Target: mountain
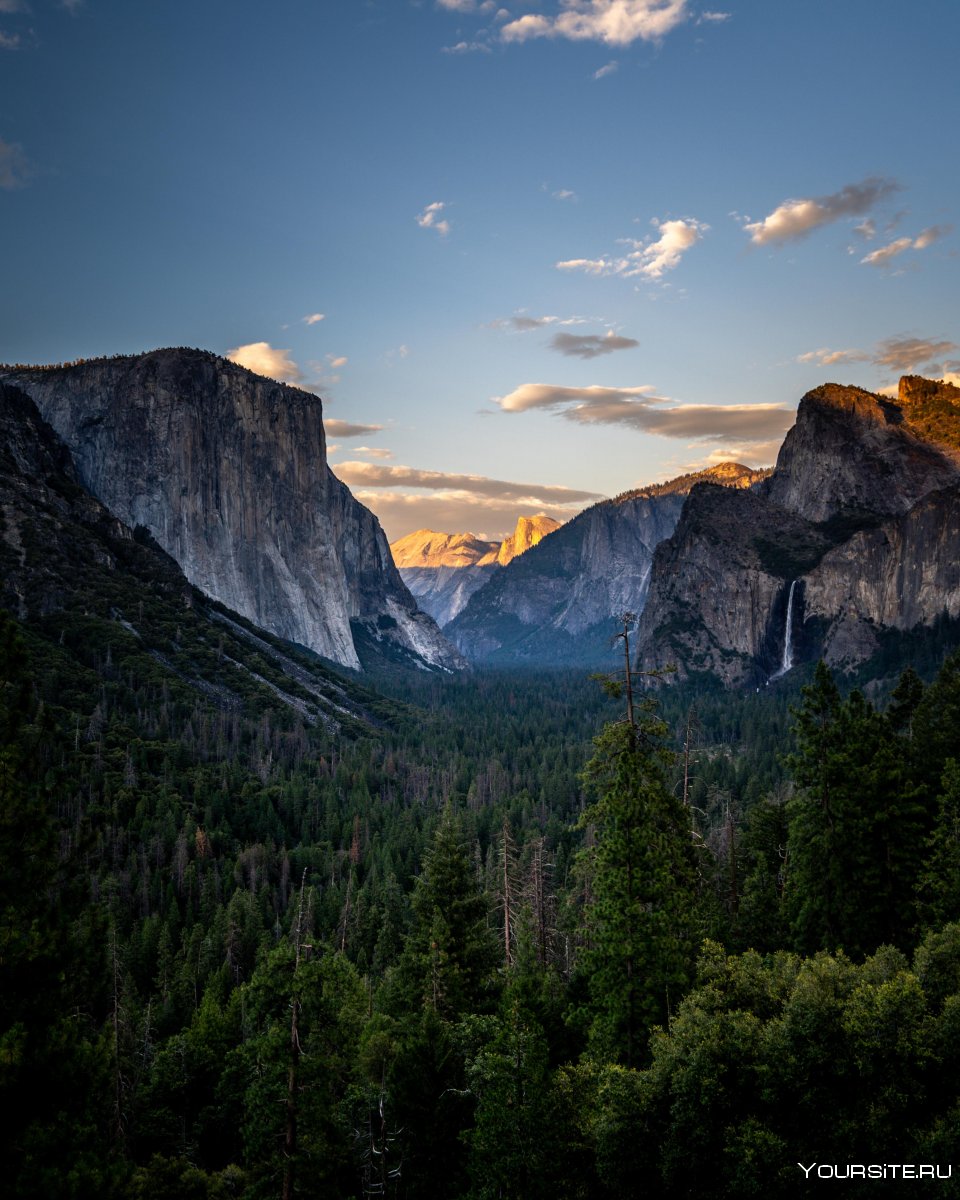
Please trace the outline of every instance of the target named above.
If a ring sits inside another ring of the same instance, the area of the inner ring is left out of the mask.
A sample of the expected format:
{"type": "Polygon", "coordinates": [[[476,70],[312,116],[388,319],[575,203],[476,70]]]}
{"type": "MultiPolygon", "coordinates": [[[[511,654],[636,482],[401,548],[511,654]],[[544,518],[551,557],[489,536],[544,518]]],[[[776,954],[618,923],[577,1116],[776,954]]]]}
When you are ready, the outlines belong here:
{"type": "Polygon", "coordinates": [[[175,562],[141,526],[133,531],[85,489],[69,452],[28,396],[17,388],[0,384],[0,605],[21,622],[36,655],[64,680],[60,702],[68,703],[73,690],[99,695],[104,678],[132,692],[139,709],[152,704],[161,693],[175,706],[204,710],[257,722],[269,710],[286,710],[286,721],[319,726],[332,733],[356,731],[396,719],[395,706],[324,666],[318,659],[270,636],[193,587],[175,562]]]}
{"type": "Polygon", "coordinates": [[[444,627],[464,608],[471,595],[486,583],[498,566],[505,566],[560,527],[559,522],[541,513],[532,517],[520,516],[514,533],[500,542],[483,540],[470,533],[447,534],[429,530],[417,531],[391,544],[390,548],[403,580],[423,610],[444,627]]]}
{"type": "Polygon", "coordinates": [[[420,612],[397,572],[378,521],[327,468],[321,400],[313,394],[266,379],[212,354],[195,350],[167,349],[136,356],[96,360],[49,368],[3,368],[0,377],[26,392],[71,452],[81,483],[127,526],[144,526],[196,587],[268,631],[344,666],[361,668],[358,641],[368,653],[448,670],[464,664],[430,618],[420,612]]]}
{"type": "Polygon", "coordinates": [[[637,631],[638,659],[646,670],[675,663],[680,676],[707,671],[729,684],[760,684],[801,659],[823,655],[831,665],[854,665],[876,651],[881,632],[933,624],[941,615],[960,616],[960,523],[957,504],[960,485],[960,388],[906,376],[894,400],[858,389],[829,383],[805,395],[771,477],[750,493],[722,494],[714,487],[693,488],[674,534],[656,550],[648,600],[637,631]]]}
{"type": "Polygon", "coordinates": [[[618,615],[626,611],[638,612],[644,607],[654,548],[673,532],[690,488],[707,479],[738,490],[762,481],[766,474],[727,462],[702,472],[626,493],[590,507],[499,572],[473,594],[464,609],[444,630],[468,658],[503,663],[563,663],[592,664],[603,662],[609,653],[609,637],[616,631],[618,615]]]}

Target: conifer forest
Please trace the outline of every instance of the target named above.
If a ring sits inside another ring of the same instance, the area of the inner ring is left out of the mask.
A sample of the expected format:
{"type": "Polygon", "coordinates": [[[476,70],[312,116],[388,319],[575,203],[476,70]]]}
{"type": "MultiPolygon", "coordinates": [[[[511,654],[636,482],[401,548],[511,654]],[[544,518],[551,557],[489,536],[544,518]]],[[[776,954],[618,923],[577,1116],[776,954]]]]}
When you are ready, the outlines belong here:
{"type": "MultiPolygon", "coordinates": [[[[612,650],[609,674],[477,670],[453,677],[385,670],[375,681],[340,680],[363,719],[309,723],[265,685],[251,683],[231,704],[189,682],[185,666],[231,655],[201,640],[189,611],[174,629],[145,590],[138,636],[93,610],[1,623],[0,1078],[5,1194],[36,1197],[359,1197],[542,1198],[799,1196],[810,1187],[797,1163],[953,1163],[960,1149],[960,661],[950,625],[890,646],[867,680],[808,665],[759,693],[624,677],[622,652],[612,650]]],[[[906,1185],[848,1179],[848,1195],[906,1185]]],[[[955,1179],[936,1181],[937,1195],[957,1195],[955,1179]]]]}

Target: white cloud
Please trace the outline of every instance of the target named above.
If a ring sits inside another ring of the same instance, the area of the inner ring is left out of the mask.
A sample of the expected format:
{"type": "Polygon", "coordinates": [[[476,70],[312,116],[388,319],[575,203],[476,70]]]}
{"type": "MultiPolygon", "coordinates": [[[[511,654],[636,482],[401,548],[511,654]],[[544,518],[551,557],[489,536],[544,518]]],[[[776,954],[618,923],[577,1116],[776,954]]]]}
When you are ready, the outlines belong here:
{"type": "Polygon", "coordinates": [[[796,413],[780,404],[708,405],[678,404],[666,398],[654,395],[652,387],[612,388],[594,386],[578,388],[544,384],[526,384],[495,400],[503,411],[514,412],[542,409],[553,411],[567,419],[582,424],[622,424],[640,431],[667,437],[735,443],[781,437],[793,422],[796,413]]]}
{"type": "Polygon", "coordinates": [[[913,242],[913,248],[918,250],[925,249],[951,232],[953,227],[950,224],[945,226],[933,226],[923,230],[921,232],[913,242]]]}
{"type": "Polygon", "coordinates": [[[854,226],[854,230],[862,236],[867,241],[872,240],[876,235],[876,226],[874,220],[870,218],[866,218],[863,222],[854,226]]]}
{"type": "Polygon", "coordinates": [[[868,254],[860,260],[861,264],[874,265],[884,265],[895,257],[912,248],[915,242],[909,237],[902,237],[868,254]]]}
{"type": "Polygon", "coordinates": [[[628,46],[637,40],[658,41],[687,18],[687,0],[561,0],[562,11],[553,17],[536,14],[525,15],[504,25],[501,31],[501,38],[507,42],[521,42],[540,37],[561,37],[570,40],[591,40],[614,46],[628,46]]]}
{"type": "Polygon", "coordinates": [[[0,31],[0,49],[15,50],[19,49],[23,43],[20,34],[10,34],[0,31]]]}
{"type": "Polygon", "coordinates": [[[848,216],[862,216],[878,202],[899,188],[894,181],[873,177],[856,184],[850,184],[833,194],[816,198],[786,200],[760,222],[747,222],[744,227],[754,244],[762,245],[802,238],[818,227],[848,216]]]}
{"type": "Polygon", "coordinates": [[[605,336],[593,335],[574,335],[562,332],[556,333],[549,343],[550,347],[564,355],[590,359],[621,350],[631,349],[638,346],[639,342],[635,339],[619,336],[611,330],[605,336]]]}
{"type": "Polygon", "coordinates": [[[20,145],[16,143],[9,143],[0,138],[0,189],[7,190],[15,190],[27,185],[32,177],[33,171],[20,145]]]}
{"type": "Polygon", "coordinates": [[[653,221],[661,236],[655,240],[639,241],[624,238],[624,243],[632,247],[628,253],[616,258],[586,259],[573,259],[556,262],[557,269],[568,271],[577,270],[593,275],[618,275],[627,278],[640,276],[653,280],[660,280],[665,272],[677,268],[684,253],[699,241],[710,226],[692,218],[653,221]]]}
{"type": "Polygon", "coordinates": [[[617,72],[619,64],[616,60],[612,60],[594,72],[593,77],[594,80],[599,80],[617,72]]]}
{"type": "Polygon", "coordinates": [[[325,314],[317,312],[305,316],[300,320],[308,326],[312,326],[324,320],[325,320],[325,314]]]}
{"type": "Polygon", "coordinates": [[[301,381],[301,373],[296,363],[290,359],[290,349],[275,349],[267,342],[263,341],[243,345],[227,351],[226,357],[231,361],[255,373],[285,383],[296,383],[301,381]]]}
{"type": "Polygon", "coordinates": [[[339,356],[335,357],[329,354],[327,358],[331,368],[338,369],[346,365],[349,360],[347,356],[339,356]]]}
{"type": "Polygon", "coordinates": [[[554,199],[565,201],[576,201],[578,198],[577,194],[573,191],[569,189],[559,189],[551,193],[554,199]]]}
{"type": "Polygon", "coordinates": [[[440,215],[446,206],[446,202],[438,201],[427,205],[415,219],[421,228],[431,228],[436,230],[442,237],[447,235],[450,230],[450,223],[445,219],[440,219],[440,215]]]}
{"type": "Polygon", "coordinates": [[[850,349],[842,350],[832,350],[825,348],[820,348],[797,356],[796,362],[807,363],[816,363],[822,366],[828,366],[837,364],[864,361],[869,357],[857,350],[850,349]]]}
{"type": "Polygon", "coordinates": [[[516,332],[527,332],[552,325],[571,326],[586,323],[587,318],[581,317],[571,317],[563,318],[554,315],[532,316],[521,310],[508,318],[498,318],[490,323],[490,328],[501,329],[509,329],[516,332]]]}
{"type": "Polygon", "coordinates": [[[699,16],[697,20],[697,24],[708,23],[721,23],[730,19],[732,14],[727,12],[713,11],[704,11],[699,16]]]}
{"type": "Polygon", "coordinates": [[[379,424],[365,424],[351,423],[338,419],[324,417],[325,432],[330,436],[342,438],[350,438],[360,436],[364,436],[382,431],[383,426],[379,424]]]}
{"type": "Polygon", "coordinates": [[[497,8],[495,0],[437,0],[438,7],[448,11],[462,13],[474,13],[489,14],[497,8]]]}
{"type": "Polygon", "coordinates": [[[365,454],[372,458],[381,459],[390,459],[395,456],[391,450],[384,448],[376,448],[364,446],[352,447],[352,451],[357,454],[365,454]]]}
{"type": "Polygon", "coordinates": [[[491,53],[491,49],[489,45],[483,42],[475,41],[462,41],[450,46],[445,46],[441,48],[442,52],[448,54],[458,55],[470,53],[491,53]]]}

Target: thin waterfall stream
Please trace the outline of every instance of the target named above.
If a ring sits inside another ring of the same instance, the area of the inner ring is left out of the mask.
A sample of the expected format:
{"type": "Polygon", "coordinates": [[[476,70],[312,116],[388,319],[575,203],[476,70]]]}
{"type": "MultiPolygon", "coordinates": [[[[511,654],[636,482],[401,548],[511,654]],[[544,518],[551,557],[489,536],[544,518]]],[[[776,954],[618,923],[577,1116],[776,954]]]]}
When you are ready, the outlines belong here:
{"type": "Polygon", "coordinates": [[[793,616],[794,594],[797,580],[792,580],[789,591],[786,617],[784,642],[781,666],[770,679],[778,679],[787,673],[793,666],[793,616]]]}

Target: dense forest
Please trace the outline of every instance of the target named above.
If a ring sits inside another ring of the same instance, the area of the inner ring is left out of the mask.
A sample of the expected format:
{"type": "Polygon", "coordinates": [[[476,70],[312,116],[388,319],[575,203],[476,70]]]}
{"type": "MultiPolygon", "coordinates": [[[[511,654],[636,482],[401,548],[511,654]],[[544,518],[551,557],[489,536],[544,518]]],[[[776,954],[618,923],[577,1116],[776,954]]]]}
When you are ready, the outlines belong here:
{"type": "MultiPolygon", "coordinates": [[[[2,1151],[8,1195],[39,1197],[501,1197],[792,1197],[810,1188],[800,1164],[953,1164],[960,1151],[960,664],[952,628],[889,648],[870,679],[835,678],[823,664],[797,670],[760,693],[734,694],[637,678],[629,695],[614,652],[606,681],[573,672],[382,675],[378,694],[347,680],[353,715],[339,724],[313,719],[263,685],[228,701],[173,668],[189,651],[187,615],[159,654],[114,622],[79,615],[0,621],[0,1074],[2,1151]]],[[[848,1195],[900,1185],[899,1166],[885,1180],[847,1181],[848,1195]]],[[[960,1195],[954,1179],[935,1183],[940,1195],[960,1195]]]]}

